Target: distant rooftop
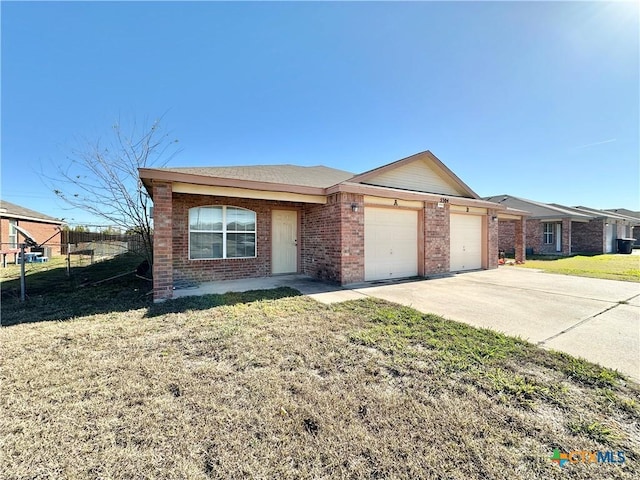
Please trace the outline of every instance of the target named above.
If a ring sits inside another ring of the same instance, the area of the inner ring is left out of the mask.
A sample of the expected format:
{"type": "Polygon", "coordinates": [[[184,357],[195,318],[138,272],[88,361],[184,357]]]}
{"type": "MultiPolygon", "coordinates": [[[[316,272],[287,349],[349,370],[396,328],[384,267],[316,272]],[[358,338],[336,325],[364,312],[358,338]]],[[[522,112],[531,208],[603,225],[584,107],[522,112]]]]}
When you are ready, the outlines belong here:
{"type": "Polygon", "coordinates": [[[565,217],[567,216],[580,219],[589,219],[593,216],[585,212],[580,212],[575,209],[558,205],[544,203],[513,196],[511,195],[504,194],[488,197],[483,199],[489,201],[513,208],[529,212],[533,218],[554,218],[562,216],[565,217]]]}
{"type": "Polygon", "coordinates": [[[0,200],[0,216],[4,217],[29,219],[41,221],[49,223],[63,224],[64,222],[55,218],[33,210],[2,200],[0,200]]]}

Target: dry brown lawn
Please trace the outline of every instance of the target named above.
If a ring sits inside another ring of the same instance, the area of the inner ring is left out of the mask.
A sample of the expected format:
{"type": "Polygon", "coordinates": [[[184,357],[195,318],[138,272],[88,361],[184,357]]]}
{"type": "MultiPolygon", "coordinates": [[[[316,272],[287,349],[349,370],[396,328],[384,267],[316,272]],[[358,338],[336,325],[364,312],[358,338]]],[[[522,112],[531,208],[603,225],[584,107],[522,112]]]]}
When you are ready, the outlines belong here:
{"type": "Polygon", "coordinates": [[[525,342],[441,319],[382,301],[356,301],[327,307],[284,290],[186,299],[119,312],[98,313],[61,322],[40,322],[17,325],[0,329],[1,354],[0,437],[0,479],[147,479],[272,478],[579,479],[640,478],[640,388],[616,373],[561,354],[547,352],[525,342]],[[555,447],[566,453],[571,450],[625,451],[625,464],[570,464],[561,468],[549,460],[555,447]]]}

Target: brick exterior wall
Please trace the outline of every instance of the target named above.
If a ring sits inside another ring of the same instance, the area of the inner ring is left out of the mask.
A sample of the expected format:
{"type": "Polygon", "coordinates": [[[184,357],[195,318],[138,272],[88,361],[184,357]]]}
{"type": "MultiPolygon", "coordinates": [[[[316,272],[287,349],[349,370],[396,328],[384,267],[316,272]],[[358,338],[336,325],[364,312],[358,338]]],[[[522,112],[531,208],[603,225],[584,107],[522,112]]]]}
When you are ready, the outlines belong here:
{"type": "MultiPolygon", "coordinates": [[[[301,253],[306,251],[304,228],[300,232],[300,225],[304,225],[306,217],[303,204],[299,203],[200,195],[173,194],[173,270],[174,282],[197,282],[264,277],[270,276],[272,271],[272,245],[271,241],[272,223],[272,209],[294,210],[298,211],[298,243],[301,253]],[[189,260],[189,232],[188,217],[190,208],[208,205],[233,206],[247,209],[256,213],[256,257],[201,260],[189,260]]],[[[297,271],[303,271],[299,262],[297,271]]]]}
{"type": "Polygon", "coordinates": [[[154,216],[153,257],[153,277],[154,301],[160,301],[166,299],[172,298],[173,286],[173,270],[172,263],[173,257],[172,234],[172,224],[173,220],[172,215],[172,187],[170,183],[158,182],[154,181],[153,186],[154,216]]]}
{"type": "Polygon", "coordinates": [[[499,220],[498,225],[498,246],[499,250],[504,251],[506,254],[511,255],[515,254],[516,236],[516,221],[510,220],[499,220]]]}
{"type": "MultiPolygon", "coordinates": [[[[173,286],[182,282],[199,282],[271,276],[272,267],[272,209],[291,209],[298,212],[298,271],[315,278],[340,284],[348,284],[364,281],[364,205],[363,195],[342,193],[330,195],[325,205],[173,193],[169,183],[156,182],[153,186],[154,210],[154,299],[158,301],[172,297],[173,286]],[[244,208],[256,212],[256,258],[247,258],[206,260],[189,260],[189,236],[188,213],[190,208],[207,205],[223,205],[244,208]],[[358,211],[353,211],[352,204],[358,205],[358,211]]],[[[449,273],[450,267],[450,209],[448,203],[441,209],[434,203],[427,203],[423,211],[424,221],[419,223],[424,229],[424,257],[424,276],[449,273]]],[[[485,229],[488,233],[488,268],[496,268],[498,259],[498,222],[491,219],[491,214],[485,217],[485,229]]]]}
{"type": "Polygon", "coordinates": [[[528,219],[526,227],[526,248],[532,248],[534,254],[571,255],[571,223],[570,219],[562,219],[562,239],[561,252],[556,252],[556,224],[560,222],[548,222],[553,224],[553,242],[550,244],[544,244],[544,223],[541,219],[528,219]]]}
{"type": "MultiPolygon", "coordinates": [[[[537,219],[528,219],[526,221],[525,244],[527,249],[531,249],[534,254],[538,254],[542,253],[543,237],[543,226],[541,221],[537,219]]],[[[555,251],[555,245],[554,248],[555,251]]]]}
{"type": "Polygon", "coordinates": [[[437,203],[425,202],[424,215],[424,276],[444,274],[450,272],[450,208],[448,203],[444,204],[444,208],[438,208],[437,203]]]}
{"type": "Polygon", "coordinates": [[[514,234],[515,240],[515,258],[516,262],[522,262],[526,261],[526,221],[523,219],[514,222],[514,226],[515,230],[514,234]]]}
{"type": "Polygon", "coordinates": [[[487,240],[487,250],[488,256],[486,264],[486,269],[493,269],[498,267],[499,253],[498,243],[499,235],[499,222],[497,218],[497,212],[489,208],[487,216],[484,219],[486,227],[488,239],[487,240]]]}
{"type": "Polygon", "coordinates": [[[327,205],[309,204],[305,205],[302,240],[302,273],[325,281],[340,282],[341,276],[339,267],[340,261],[340,237],[341,233],[340,224],[340,203],[338,194],[329,196],[327,205]]]}
{"type": "MultiPolygon", "coordinates": [[[[52,255],[61,255],[61,234],[58,229],[59,225],[48,223],[17,219],[17,225],[28,231],[39,244],[46,241],[44,246],[51,248],[52,255]]],[[[0,218],[0,242],[2,243],[0,249],[5,251],[10,250],[9,239],[9,218],[0,218]]],[[[18,244],[23,241],[22,235],[18,232],[18,244]]]]}
{"type": "Polygon", "coordinates": [[[338,198],[340,213],[340,276],[339,281],[342,285],[364,281],[364,200],[362,195],[345,193],[341,193],[338,198]],[[358,211],[354,212],[352,208],[352,204],[358,205],[358,211]]]}
{"type": "Polygon", "coordinates": [[[571,228],[572,224],[571,220],[565,217],[562,221],[562,246],[561,244],[562,251],[562,255],[571,255],[572,252],[571,247],[571,240],[572,232],[571,228]]]}
{"type": "Polygon", "coordinates": [[[524,262],[526,258],[526,253],[525,249],[526,241],[526,234],[525,230],[526,222],[522,220],[498,220],[498,248],[503,251],[508,255],[514,255],[516,262],[524,262]]]}
{"type": "Polygon", "coordinates": [[[605,231],[605,223],[603,219],[595,219],[588,222],[572,222],[572,229],[571,248],[574,253],[604,253],[605,231]]]}

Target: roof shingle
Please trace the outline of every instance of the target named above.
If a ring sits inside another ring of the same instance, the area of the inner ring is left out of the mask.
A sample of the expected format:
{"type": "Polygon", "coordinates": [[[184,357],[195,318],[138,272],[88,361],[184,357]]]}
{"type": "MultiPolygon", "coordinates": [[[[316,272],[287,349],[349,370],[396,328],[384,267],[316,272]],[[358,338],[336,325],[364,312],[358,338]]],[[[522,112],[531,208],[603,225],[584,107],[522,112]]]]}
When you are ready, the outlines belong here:
{"type": "Polygon", "coordinates": [[[2,200],[0,200],[0,216],[10,215],[12,217],[33,219],[51,223],[62,224],[63,222],[55,218],[30,209],[2,200]]]}
{"type": "Polygon", "coordinates": [[[157,169],[171,172],[211,177],[280,184],[285,184],[321,188],[327,188],[352,178],[355,174],[345,171],[322,166],[313,166],[309,167],[292,165],[263,165],[220,167],[189,167],[167,168],[157,169]]]}

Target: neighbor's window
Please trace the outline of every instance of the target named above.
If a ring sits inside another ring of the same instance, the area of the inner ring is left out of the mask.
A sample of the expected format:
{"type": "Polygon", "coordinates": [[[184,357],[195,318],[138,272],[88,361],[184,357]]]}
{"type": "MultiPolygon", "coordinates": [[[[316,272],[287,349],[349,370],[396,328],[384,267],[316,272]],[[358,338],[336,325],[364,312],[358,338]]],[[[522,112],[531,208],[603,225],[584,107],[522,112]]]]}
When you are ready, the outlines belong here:
{"type": "Polygon", "coordinates": [[[9,237],[8,235],[9,243],[9,248],[14,249],[16,249],[18,244],[17,243],[17,229],[15,228],[17,224],[17,220],[9,220],[9,237]]]}
{"type": "Polygon", "coordinates": [[[215,259],[256,257],[256,216],[255,212],[241,208],[224,206],[204,206],[189,209],[189,259],[215,259]]]}
{"type": "Polygon", "coordinates": [[[554,224],[552,223],[544,223],[544,230],[543,232],[544,244],[553,244],[553,236],[554,224]]]}

